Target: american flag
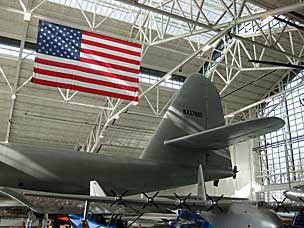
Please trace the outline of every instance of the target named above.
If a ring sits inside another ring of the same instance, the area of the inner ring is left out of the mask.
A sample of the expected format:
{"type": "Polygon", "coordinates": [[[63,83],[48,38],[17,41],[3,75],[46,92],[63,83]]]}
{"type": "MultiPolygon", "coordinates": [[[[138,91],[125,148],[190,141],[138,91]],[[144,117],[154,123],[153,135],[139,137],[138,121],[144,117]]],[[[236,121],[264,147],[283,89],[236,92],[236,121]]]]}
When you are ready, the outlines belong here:
{"type": "Polygon", "coordinates": [[[107,96],[134,101],[138,101],[138,78],[141,56],[141,45],[99,34],[80,30],[48,22],[44,21],[39,21],[36,55],[32,82],[43,85],[63,88],[107,96]]]}

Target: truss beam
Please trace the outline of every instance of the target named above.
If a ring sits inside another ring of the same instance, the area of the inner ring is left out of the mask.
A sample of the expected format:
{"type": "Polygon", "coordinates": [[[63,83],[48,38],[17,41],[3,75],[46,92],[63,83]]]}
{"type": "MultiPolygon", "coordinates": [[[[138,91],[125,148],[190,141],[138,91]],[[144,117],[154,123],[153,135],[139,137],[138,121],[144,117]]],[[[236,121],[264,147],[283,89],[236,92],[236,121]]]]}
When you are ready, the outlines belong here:
{"type": "MultiPolygon", "coordinates": [[[[11,103],[9,113],[7,128],[6,133],[5,142],[9,142],[10,135],[12,123],[13,113],[14,115],[15,103],[17,98],[16,96],[16,92],[18,85],[19,80],[21,71],[22,57],[24,47],[29,27],[29,25],[30,21],[26,20],[25,19],[23,28],[22,37],[20,45],[20,50],[18,58],[16,70],[14,83],[12,88],[11,103]]],[[[29,0],[26,5],[24,4],[22,0],[20,0],[20,5],[21,3],[23,10],[24,8],[24,13],[25,13],[29,11],[32,4],[32,0],[29,0]]]]}
{"type": "Polygon", "coordinates": [[[186,23],[198,26],[204,28],[210,29],[213,28],[209,25],[202,23],[198,21],[194,20],[172,13],[156,8],[145,4],[140,3],[136,1],[130,0],[115,0],[115,1],[130,5],[142,9],[165,16],[176,19],[177,20],[182,21],[186,23]]]}
{"type": "Polygon", "coordinates": [[[287,51],[277,49],[268,45],[263,44],[249,39],[248,38],[244,38],[240,36],[235,34],[231,34],[232,37],[242,41],[245,42],[251,43],[251,44],[259,46],[263,48],[269,49],[279,54],[280,54],[296,59],[300,61],[304,61],[304,58],[297,56],[291,53],[285,52],[287,51]]]}

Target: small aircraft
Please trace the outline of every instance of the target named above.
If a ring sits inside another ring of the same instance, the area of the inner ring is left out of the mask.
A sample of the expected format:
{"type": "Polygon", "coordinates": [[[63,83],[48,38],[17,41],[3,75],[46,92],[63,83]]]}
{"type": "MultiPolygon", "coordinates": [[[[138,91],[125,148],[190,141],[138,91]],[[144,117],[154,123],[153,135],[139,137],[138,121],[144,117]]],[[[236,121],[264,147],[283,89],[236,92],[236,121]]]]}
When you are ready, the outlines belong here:
{"type": "MultiPolygon", "coordinates": [[[[235,177],[237,169],[232,167],[229,149],[230,145],[242,142],[279,129],[285,124],[281,118],[270,117],[241,122],[225,126],[225,122],[220,98],[216,88],[207,78],[200,74],[194,73],[188,77],[161,121],[155,133],[139,159],[122,159],[118,157],[48,148],[29,145],[11,144],[0,144],[0,180],[1,192],[15,199],[33,209],[37,208],[33,203],[41,207],[45,206],[50,211],[59,209],[83,210],[85,218],[89,208],[94,208],[94,204],[100,203],[103,209],[100,213],[107,213],[122,209],[135,212],[163,211],[171,207],[187,206],[197,210],[210,209],[206,216],[218,227],[229,227],[224,224],[229,224],[235,227],[281,227],[278,219],[272,211],[264,211],[248,204],[240,204],[230,203],[221,209],[224,213],[213,212],[218,205],[216,200],[208,200],[204,189],[200,199],[189,199],[185,205],[186,198],[171,199],[157,198],[157,192],[152,196],[146,195],[145,199],[130,199],[125,196],[146,192],[152,192],[197,183],[197,174],[199,173],[199,186],[205,186],[205,181],[216,181],[223,178],[235,177]],[[88,188],[88,182],[93,186],[88,188]],[[91,195],[87,195],[91,189],[91,195]],[[242,215],[241,219],[236,217],[242,215]]],[[[200,187],[200,192],[205,188],[200,187]]]]}

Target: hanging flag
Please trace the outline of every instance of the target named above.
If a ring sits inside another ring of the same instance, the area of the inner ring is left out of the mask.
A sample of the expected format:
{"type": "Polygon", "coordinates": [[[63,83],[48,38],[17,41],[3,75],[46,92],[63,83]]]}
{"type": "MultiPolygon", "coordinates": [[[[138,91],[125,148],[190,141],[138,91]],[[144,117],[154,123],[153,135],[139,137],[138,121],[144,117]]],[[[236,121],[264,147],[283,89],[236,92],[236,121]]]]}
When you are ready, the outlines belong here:
{"type": "Polygon", "coordinates": [[[134,101],[138,101],[138,85],[139,79],[138,79],[141,55],[141,45],[103,35],[76,29],[44,21],[39,21],[36,55],[32,82],[43,85],[63,88],[107,96],[134,101]]]}

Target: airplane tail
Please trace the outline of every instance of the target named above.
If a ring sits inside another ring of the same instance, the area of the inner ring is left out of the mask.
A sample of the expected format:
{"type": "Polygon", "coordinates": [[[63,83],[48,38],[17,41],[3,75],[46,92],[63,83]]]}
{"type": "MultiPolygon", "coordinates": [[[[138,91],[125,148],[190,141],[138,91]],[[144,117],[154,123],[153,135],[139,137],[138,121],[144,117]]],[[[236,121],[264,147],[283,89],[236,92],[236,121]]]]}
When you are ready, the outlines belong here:
{"type": "Polygon", "coordinates": [[[186,148],[173,146],[164,144],[164,142],[170,140],[185,136],[194,134],[218,127],[223,126],[225,124],[221,102],[217,89],[209,80],[199,73],[194,73],[187,78],[159,125],[158,128],[141,156],[142,159],[175,162],[179,162],[185,164],[201,164],[206,165],[207,161],[212,162],[217,161],[216,164],[227,165],[231,170],[230,154],[228,150],[224,149],[222,150],[222,154],[218,156],[211,152],[207,152],[199,148],[186,148]]]}
{"type": "Polygon", "coordinates": [[[270,117],[251,120],[225,126],[224,117],[220,97],[216,88],[209,80],[199,73],[194,73],[187,78],[182,87],[178,92],[177,95],[161,121],[155,133],[141,156],[142,159],[177,163],[185,165],[193,165],[198,167],[201,163],[205,167],[209,167],[208,170],[216,170],[223,173],[215,176],[211,179],[223,178],[221,175],[233,175],[230,154],[228,147],[231,145],[242,142],[255,137],[269,133],[280,128],[284,125],[284,121],[279,118],[274,117],[270,117]]]}

